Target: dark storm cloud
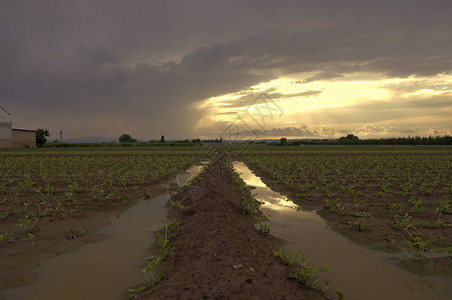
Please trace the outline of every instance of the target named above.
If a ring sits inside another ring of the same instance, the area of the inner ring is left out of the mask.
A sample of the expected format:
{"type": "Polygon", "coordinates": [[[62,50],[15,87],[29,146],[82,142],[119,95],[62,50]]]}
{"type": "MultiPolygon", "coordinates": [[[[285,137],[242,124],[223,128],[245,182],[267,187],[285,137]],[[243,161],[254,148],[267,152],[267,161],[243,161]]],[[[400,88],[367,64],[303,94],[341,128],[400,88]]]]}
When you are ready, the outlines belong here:
{"type": "Polygon", "coordinates": [[[296,93],[284,93],[276,92],[274,88],[263,91],[249,91],[241,92],[238,98],[231,100],[226,100],[218,101],[218,105],[224,108],[245,108],[251,105],[257,104],[256,100],[264,94],[266,95],[266,102],[270,101],[275,102],[284,100],[292,98],[314,97],[318,96],[323,92],[314,90],[308,90],[296,93]]]}
{"type": "MultiPolygon", "coordinates": [[[[11,111],[22,126],[43,127],[71,126],[75,135],[88,135],[95,131],[100,134],[115,135],[120,128],[142,136],[157,135],[164,131],[174,136],[190,134],[189,128],[203,117],[203,111],[193,109],[190,105],[207,98],[246,89],[258,83],[292,73],[313,72],[317,74],[304,82],[328,79],[359,71],[366,71],[400,77],[449,73],[452,69],[452,19],[449,14],[452,7],[451,1],[257,1],[74,1],[15,1],[0,1],[0,58],[3,72],[0,73],[0,103],[11,111]]],[[[297,96],[316,96],[304,94],[311,91],[302,91],[297,96]]]]}

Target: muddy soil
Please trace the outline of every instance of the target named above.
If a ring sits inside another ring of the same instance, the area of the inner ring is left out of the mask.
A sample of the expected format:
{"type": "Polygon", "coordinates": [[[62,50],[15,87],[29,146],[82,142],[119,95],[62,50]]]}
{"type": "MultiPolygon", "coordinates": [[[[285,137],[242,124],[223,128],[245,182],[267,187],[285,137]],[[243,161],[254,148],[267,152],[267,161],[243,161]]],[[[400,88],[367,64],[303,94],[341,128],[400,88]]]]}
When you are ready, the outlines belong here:
{"type": "Polygon", "coordinates": [[[168,256],[158,268],[164,275],[163,281],[148,291],[141,294],[139,299],[202,299],[323,299],[322,295],[314,291],[304,288],[296,281],[288,279],[289,270],[272,252],[281,244],[281,240],[259,231],[255,228],[255,219],[244,214],[240,202],[242,195],[233,184],[230,170],[226,167],[224,158],[220,157],[212,165],[207,173],[195,184],[184,193],[176,196],[176,200],[180,200],[185,207],[172,212],[170,218],[177,217],[180,225],[177,237],[172,245],[168,256]]]}
{"type": "MultiPolygon", "coordinates": [[[[79,199],[83,205],[83,209],[78,213],[73,213],[64,218],[53,217],[49,216],[39,219],[39,231],[37,232],[32,245],[30,241],[24,240],[23,236],[18,229],[18,218],[12,217],[2,221],[1,226],[2,232],[8,232],[8,236],[4,239],[0,245],[0,290],[25,284],[35,279],[35,275],[32,271],[33,267],[37,265],[43,260],[49,258],[71,251],[88,243],[94,242],[108,237],[108,236],[97,234],[100,229],[108,225],[112,216],[118,215],[127,208],[135,204],[139,198],[144,198],[144,191],[140,189],[123,190],[123,198],[127,197],[128,202],[101,201],[97,202],[89,201],[88,197],[79,199]],[[77,237],[71,234],[71,230],[76,230],[81,229],[87,230],[82,235],[77,237]]],[[[163,193],[167,190],[159,184],[155,184],[150,189],[153,194],[163,193]]]]}
{"type": "MultiPolygon", "coordinates": [[[[345,216],[341,216],[337,213],[331,212],[325,205],[325,200],[320,191],[313,191],[310,195],[309,199],[301,199],[297,194],[296,188],[297,184],[294,184],[294,188],[288,188],[284,185],[275,183],[267,173],[254,164],[248,163],[247,165],[255,174],[261,178],[264,183],[272,189],[280,193],[287,195],[297,204],[308,209],[316,210],[319,215],[327,221],[331,229],[338,232],[354,242],[367,247],[378,250],[391,253],[402,253],[402,249],[410,247],[405,242],[409,235],[403,231],[398,231],[392,228],[394,221],[393,217],[387,212],[387,199],[365,194],[364,190],[362,191],[366,196],[370,204],[366,206],[366,211],[370,213],[371,217],[366,219],[368,226],[365,231],[360,231],[350,225],[358,218],[350,215],[345,216]]],[[[423,240],[432,239],[435,251],[452,246],[452,215],[443,215],[442,218],[446,225],[444,228],[424,228],[419,224],[427,219],[431,223],[435,222],[438,217],[435,210],[435,203],[433,202],[429,207],[427,203],[423,219],[417,218],[414,213],[410,223],[416,226],[411,231],[421,231],[423,240]]],[[[452,277],[452,257],[448,257],[432,258],[434,265],[433,267],[423,265],[407,260],[405,257],[400,260],[399,264],[404,268],[411,272],[421,275],[438,275],[448,277],[452,277]]],[[[419,198],[420,194],[414,196],[419,198]]]]}

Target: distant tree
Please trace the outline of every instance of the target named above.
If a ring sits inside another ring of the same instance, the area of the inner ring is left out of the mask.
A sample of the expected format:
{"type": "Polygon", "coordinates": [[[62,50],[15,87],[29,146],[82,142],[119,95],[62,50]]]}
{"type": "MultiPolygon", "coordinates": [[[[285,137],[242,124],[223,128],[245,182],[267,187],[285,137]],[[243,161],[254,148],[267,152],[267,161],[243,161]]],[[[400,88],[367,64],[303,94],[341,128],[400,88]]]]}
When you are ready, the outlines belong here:
{"type": "Polygon", "coordinates": [[[339,144],[358,144],[360,141],[358,137],[352,134],[348,134],[346,137],[342,137],[338,139],[339,144]]]}
{"type": "Polygon", "coordinates": [[[160,141],[160,142],[164,143],[162,142],[165,142],[164,135],[162,135],[160,141]]]}
{"type": "Polygon", "coordinates": [[[128,143],[137,142],[137,140],[133,138],[128,134],[124,134],[119,137],[119,142],[124,143],[128,143]]]}
{"type": "Polygon", "coordinates": [[[287,142],[287,138],[281,138],[280,140],[280,144],[283,145],[285,145],[287,142]]]}
{"type": "Polygon", "coordinates": [[[38,147],[42,147],[47,141],[46,137],[48,137],[50,136],[49,131],[48,129],[44,129],[38,128],[40,129],[36,129],[36,146],[38,147]]]}

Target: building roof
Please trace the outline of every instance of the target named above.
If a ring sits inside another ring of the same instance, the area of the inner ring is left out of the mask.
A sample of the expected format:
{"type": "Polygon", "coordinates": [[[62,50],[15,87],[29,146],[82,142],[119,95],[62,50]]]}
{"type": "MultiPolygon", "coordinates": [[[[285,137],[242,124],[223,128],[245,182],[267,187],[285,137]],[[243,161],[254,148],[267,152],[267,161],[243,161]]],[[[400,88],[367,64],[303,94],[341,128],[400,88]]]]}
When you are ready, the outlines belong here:
{"type": "Polygon", "coordinates": [[[29,131],[36,132],[36,130],[27,129],[21,128],[14,128],[13,126],[12,130],[25,131],[29,131]]]}
{"type": "Polygon", "coordinates": [[[1,109],[7,113],[9,115],[11,115],[9,112],[2,107],[0,105],[0,109],[1,109]]]}

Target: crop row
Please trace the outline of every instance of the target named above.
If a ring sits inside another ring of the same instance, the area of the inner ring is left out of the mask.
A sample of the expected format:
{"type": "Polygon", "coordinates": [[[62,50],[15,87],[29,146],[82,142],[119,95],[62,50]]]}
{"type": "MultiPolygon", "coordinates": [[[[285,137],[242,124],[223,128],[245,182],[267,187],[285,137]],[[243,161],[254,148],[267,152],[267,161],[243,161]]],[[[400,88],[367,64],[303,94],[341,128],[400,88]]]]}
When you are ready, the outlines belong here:
{"type": "Polygon", "coordinates": [[[450,247],[450,219],[452,212],[451,202],[452,190],[452,155],[406,155],[402,154],[392,155],[388,154],[384,155],[279,155],[272,153],[271,155],[253,154],[244,155],[247,163],[264,172],[271,184],[278,185],[290,191],[302,205],[316,209],[323,208],[331,214],[335,214],[338,221],[360,231],[371,232],[376,238],[384,239],[389,243],[403,242],[407,238],[415,240],[422,236],[426,238],[438,238],[430,241],[441,247],[450,247]],[[388,229],[396,231],[388,235],[388,229]]]}
{"type": "Polygon", "coordinates": [[[43,217],[63,218],[81,211],[86,207],[104,207],[126,204],[130,198],[130,194],[151,197],[150,186],[166,178],[170,175],[187,168],[200,158],[195,155],[128,155],[114,156],[108,155],[44,156],[12,156],[2,157],[0,163],[0,222],[17,223],[17,227],[26,237],[33,238],[33,233],[39,229],[38,220],[43,217]]]}

